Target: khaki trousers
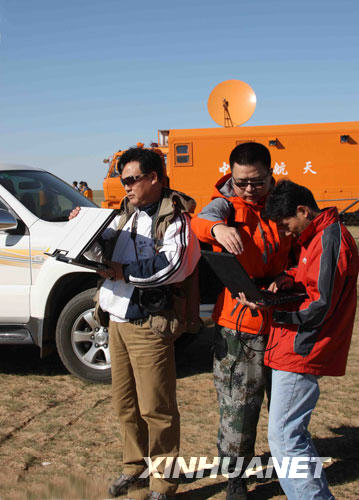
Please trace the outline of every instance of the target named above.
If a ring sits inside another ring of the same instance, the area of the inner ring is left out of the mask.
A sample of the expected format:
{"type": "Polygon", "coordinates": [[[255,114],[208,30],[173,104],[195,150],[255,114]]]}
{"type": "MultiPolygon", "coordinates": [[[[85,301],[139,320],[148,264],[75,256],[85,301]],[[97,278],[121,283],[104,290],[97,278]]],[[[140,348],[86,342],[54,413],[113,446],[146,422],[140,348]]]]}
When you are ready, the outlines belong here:
{"type": "MultiPolygon", "coordinates": [[[[179,451],[180,429],[180,421],[176,398],[176,374],[173,341],[161,338],[150,330],[147,321],[140,326],[130,323],[121,323],[110,321],[109,332],[110,339],[109,343],[112,368],[112,387],[113,401],[116,413],[120,421],[124,441],[123,454],[123,473],[133,475],[138,475],[148,468],[143,457],[150,457],[153,461],[158,457],[177,457],[179,451]]],[[[162,493],[173,494],[178,486],[172,480],[150,477],[150,489],[162,493]]],[[[165,463],[165,459],[157,470],[162,473],[165,463]]]]}

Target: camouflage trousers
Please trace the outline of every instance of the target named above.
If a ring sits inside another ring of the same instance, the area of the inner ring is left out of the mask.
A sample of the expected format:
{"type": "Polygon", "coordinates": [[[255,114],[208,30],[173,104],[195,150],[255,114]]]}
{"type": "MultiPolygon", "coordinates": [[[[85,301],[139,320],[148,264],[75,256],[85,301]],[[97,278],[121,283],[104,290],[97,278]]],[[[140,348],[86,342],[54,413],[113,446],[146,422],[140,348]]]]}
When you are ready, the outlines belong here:
{"type": "Polygon", "coordinates": [[[234,331],[216,324],[214,343],[214,382],[217,392],[220,414],[220,420],[217,443],[219,456],[226,457],[244,457],[244,467],[246,467],[254,454],[256,435],[256,430],[265,389],[270,387],[270,370],[263,365],[264,352],[256,352],[248,348],[264,351],[268,337],[244,333],[238,334],[234,331]]]}

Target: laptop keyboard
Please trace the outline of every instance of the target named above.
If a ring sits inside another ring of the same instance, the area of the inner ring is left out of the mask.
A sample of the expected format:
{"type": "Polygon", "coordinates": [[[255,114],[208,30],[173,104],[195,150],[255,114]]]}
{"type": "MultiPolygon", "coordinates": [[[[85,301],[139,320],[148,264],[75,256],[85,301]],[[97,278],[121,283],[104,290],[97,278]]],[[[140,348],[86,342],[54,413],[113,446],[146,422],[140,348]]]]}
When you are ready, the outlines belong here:
{"type": "Polygon", "coordinates": [[[268,290],[261,290],[261,293],[264,297],[268,305],[269,304],[282,304],[295,301],[301,300],[303,299],[305,295],[303,294],[292,294],[284,292],[279,292],[275,293],[268,290]]]}

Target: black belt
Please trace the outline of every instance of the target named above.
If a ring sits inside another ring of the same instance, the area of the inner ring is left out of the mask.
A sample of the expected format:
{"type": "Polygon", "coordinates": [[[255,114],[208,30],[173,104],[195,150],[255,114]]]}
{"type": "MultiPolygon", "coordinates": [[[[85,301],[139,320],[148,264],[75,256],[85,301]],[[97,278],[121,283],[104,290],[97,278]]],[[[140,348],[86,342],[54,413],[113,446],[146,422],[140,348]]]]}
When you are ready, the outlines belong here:
{"type": "Polygon", "coordinates": [[[143,326],[143,325],[148,319],[148,317],[144,317],[146,318],[132,319],[131,320],[130,318],[129,323],[133,324],[137,326],[143,326]]]}

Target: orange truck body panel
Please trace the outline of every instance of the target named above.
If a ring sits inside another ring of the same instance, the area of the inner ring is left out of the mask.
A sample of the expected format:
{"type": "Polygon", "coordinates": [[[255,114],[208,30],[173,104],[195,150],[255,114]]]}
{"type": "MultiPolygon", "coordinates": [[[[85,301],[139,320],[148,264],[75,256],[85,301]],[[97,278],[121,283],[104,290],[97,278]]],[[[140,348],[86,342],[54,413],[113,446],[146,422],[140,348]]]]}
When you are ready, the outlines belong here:
{"type": "Polygon", "coordinates": [[[109,208],[113,209],[120,208],[120,203],[122,199],[125,195],[125,191],[120,181],[120,178],[117,171],[117,164],[119,159],[123,153],[123,151],[114,154],[111,160],[109,168],[105,179],[103,183],[104,196],[104,200],[101,204],[102,208],[109,208]]]}
{"type": "MultiPolygon", "coordinates": [[[[214,185],[221,176],[229,172],[229,156],[232,149],[241,142],[254,141],[264,144],[271,151],[273,172],[276,179],[289,179],[311,189],[320,207],[335,205],[340,209],[344,209],[359,197],[359,122],[339,122],[331,123],[267,126],[170,130],[168,134],[168,148],[157,148],[167,155],[167,173],[171,188],[182,191],[192,196],[197,202],[197,212],[210,201],[214,185]]],[[[113,158],[110,168],[104,183],[105,201],[103,207],[117,208],[124,193],[119,177],[113,177],[113,166],[121,153],[117,153],[113,158]]],[[[350,210],[358,210],[358,204],[350,210]]]]}

